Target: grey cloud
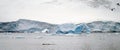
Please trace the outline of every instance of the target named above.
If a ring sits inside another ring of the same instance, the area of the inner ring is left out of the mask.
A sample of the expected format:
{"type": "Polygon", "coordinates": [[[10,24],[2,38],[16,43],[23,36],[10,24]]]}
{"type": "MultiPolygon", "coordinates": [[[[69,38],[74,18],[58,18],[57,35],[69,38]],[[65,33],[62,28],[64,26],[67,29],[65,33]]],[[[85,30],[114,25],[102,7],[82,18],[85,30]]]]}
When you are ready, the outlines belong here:
{"type": "Polygon", "coordinates": [[[110,7],[112,3],[111,1],[107,0],[70,0],[68,1],[75,2],[83,2],[89,6],[92,7],[97,8],[101,6],[103,6],[107,8],[111,8],[110,7]]]}
{"type": "Polygon", "coordinates": [[[115,10],[120,11],[119,8],[120,10],[119,6],[120,8],[120,0],[69,0],[71,1],[82,2],[86,4],[91,7],[96,8],[103,7],[112,11],[115,10]]]}
{"type": "Polygon", "coordinates": [[[103,7],[110,8],[112,2],[111,2],[107,0],[92,0],[94,1],[89,1],[90,4],[94,7],[105,6],[103,7]]]}
{"type": "Polygon", "coordinates": [[[49,1],[41,3],[42,4],[49,4],[60,5],[63,3],[61,2],[60,2],[57,0],[51,0],[53,1],[49,1]]]}
{"type": "Polygon", "coordinates": [[[101,6],[107,8],[105,9],[110,9],[112,11],[117,10],[115,11],[120,11],[119,4],[120,1],[118,0],[92,0],[94,1],[89,1],[89,2],[91,6],[91,7],[98,8],[101,6]]]}
{"type": "Polygon", "coordinates": [[[45,2],[44,3],[48,4],[51,3],[55,3],[59,1],[57,0],[51,0],[53,1],[45,2]]]}

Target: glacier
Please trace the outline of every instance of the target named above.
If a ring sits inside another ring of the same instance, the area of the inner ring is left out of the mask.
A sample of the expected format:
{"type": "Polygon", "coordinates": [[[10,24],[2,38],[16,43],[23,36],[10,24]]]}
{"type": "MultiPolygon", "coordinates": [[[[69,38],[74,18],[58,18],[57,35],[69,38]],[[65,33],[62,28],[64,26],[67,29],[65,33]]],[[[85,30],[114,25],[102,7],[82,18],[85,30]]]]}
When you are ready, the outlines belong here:
{"type": "Polygon", "coordinates": [[[106,21],[95,21],[88,23],[83,23],[75,24],[71,23],[59,24],[52,24],[44,22],[37,21],[24,19],[20,19],[16,21],[6,22],[0,22],[0,33],[50,33],[54,34],[52,33],[57,34],[70,34],[70,33],[74,34],[89,33],[95,32],[96,33],[111,33],[120,32],[120,22],[106,21]]]}
{"type": "Polygon", "coordinates": [[[74,25],[72,24],[66,24],[66,28],[65,26],[57,31],[56,33],[59,34],[67,34],[71,33],[75,34],[79,34],[83,32],[88,33],[90,33],[90,28],[85,24],[74,25]],[[68,26],[67,27],[67,25],[68,25],[68,26]],[[71,27],[73,28],[70,28],[71,27]]]}

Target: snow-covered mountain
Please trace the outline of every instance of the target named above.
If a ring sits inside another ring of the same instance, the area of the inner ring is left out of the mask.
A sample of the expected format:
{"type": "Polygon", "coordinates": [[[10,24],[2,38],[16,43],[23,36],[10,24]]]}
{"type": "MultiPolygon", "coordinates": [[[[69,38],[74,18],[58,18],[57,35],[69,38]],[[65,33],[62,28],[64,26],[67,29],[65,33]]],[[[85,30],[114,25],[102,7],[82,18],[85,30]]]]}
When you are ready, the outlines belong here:
{"type": "Polygon", "coordinates": [[[51,24],[43,22],[36,21],[23,19],[20,19],[17,21],[10,22],[0,23],[0,29],[4,31],[11,31],[15,32],[13,31],[17,32],[15,31],[23,33],[23,32],[26,33],[24,32],[29,33],[42,32],[43,30],[48,29],[50,31],[47,33],[51,33],[56,30],[57,26],[58,25],[52,24],[51,24]]]}
{"type": "Polygon", "coordinates": [[[89,28],[90,26],[91,32],[120,32],[120,23],[118,22],[108,21],[102,22],[104,21],[94,21],[96,22],[87,23],[87,24],[89,28]]]}
{"type": "Polygon", "coordinates": [[[6,22],[0,22],[0,32],[13,32],[28,33],[42,33],[40,32],[45,33],[62,33],[60,32],[65,33],[65,32],[70,33],[75,33],[79,31],[82,32],[102,32],[100,33],[105,32],[120,32],[120,23],[119,22],[107,21],[95,21],[90,23],[86,23],[74,24],[70,23],[58,25],[56,24],[48,24],[50,23],[36,21],[24,19],[19,19],[18,21],[6,22]]]}

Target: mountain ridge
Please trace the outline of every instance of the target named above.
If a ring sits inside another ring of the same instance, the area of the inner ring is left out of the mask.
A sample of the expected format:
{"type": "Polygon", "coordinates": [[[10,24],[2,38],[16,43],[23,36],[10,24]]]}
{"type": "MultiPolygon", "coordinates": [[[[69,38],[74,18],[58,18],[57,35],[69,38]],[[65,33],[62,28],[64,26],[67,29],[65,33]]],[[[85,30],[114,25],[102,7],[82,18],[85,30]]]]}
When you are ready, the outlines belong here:
{"type": "Polygon", "coordinates": [[[94,21],[89,23],[85,23],[73,24],[74,23],[63,24],[59,25],[61,24],[49,24],[51,23],[37,21],[24,19],[18,19],[20,20],[9,22],[0,22],[0,32],[11,32],[15,33],[13,32],[27,33],[38,33],[42,32],[47,33],[45,32],[50,33],[55,33],[59,30],[61,29],[62,31],[69,30],[67,31],[75,29],[77,26],[77,25],[84,24],[88,26],[90,30],[90,32],[120,32],[120,22],[108,21],[94,21]]]}

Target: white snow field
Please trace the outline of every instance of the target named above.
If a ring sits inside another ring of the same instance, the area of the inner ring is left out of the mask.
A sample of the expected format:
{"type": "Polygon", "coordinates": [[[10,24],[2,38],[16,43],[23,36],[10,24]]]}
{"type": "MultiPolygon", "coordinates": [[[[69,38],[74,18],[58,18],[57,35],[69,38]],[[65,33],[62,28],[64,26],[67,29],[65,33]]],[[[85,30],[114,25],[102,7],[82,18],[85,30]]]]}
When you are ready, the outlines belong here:
{"type": "Polygon", "coordinates": [[[0,50],[120,50],[120,34],[118,33],[94,33],[88,34],[74,35],[70,34],[64,35],[48,35],[50,34],[45,35],[41,35],[42,33],[41,34],[37,33],[5,33],[7,34],[3,33],[0,33],[0,50]]]}

